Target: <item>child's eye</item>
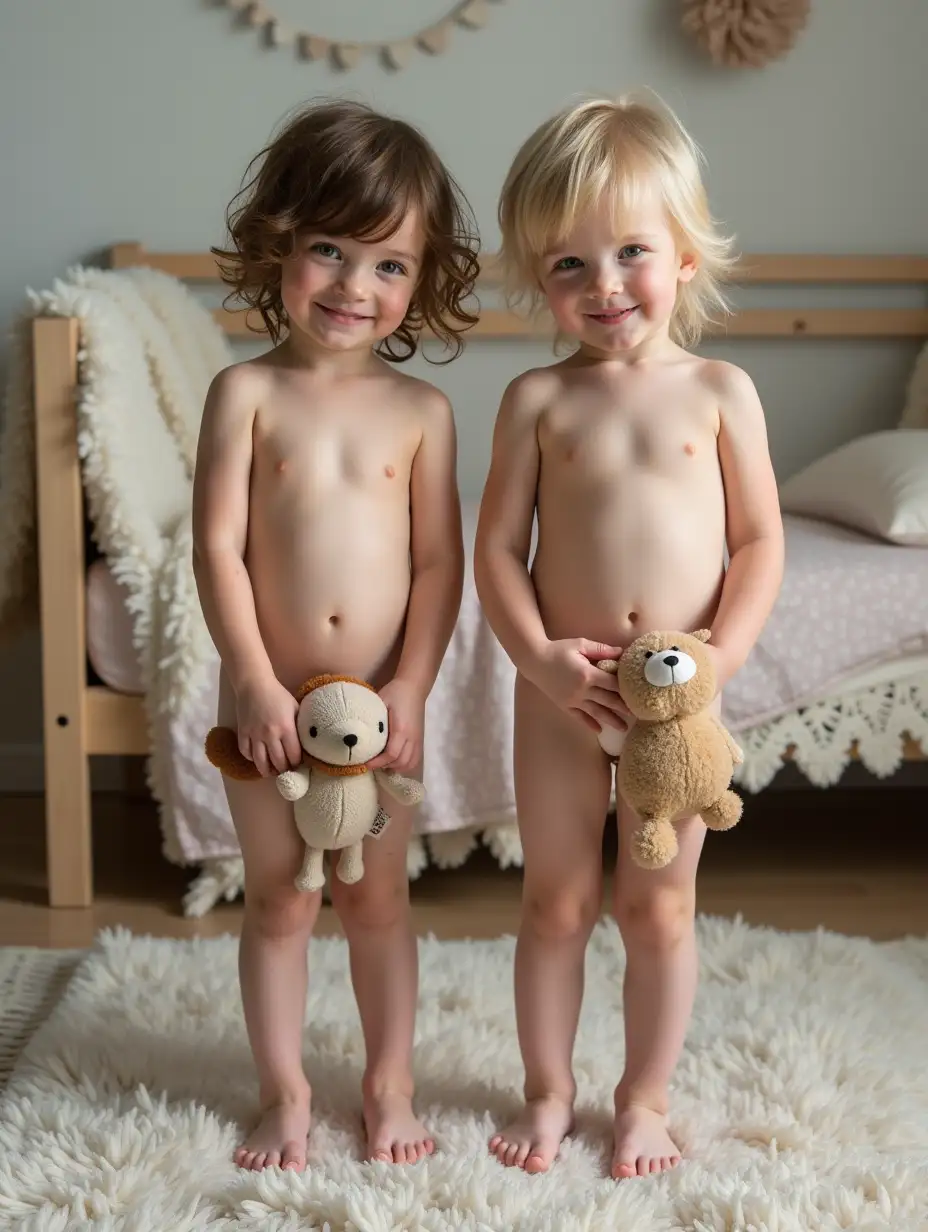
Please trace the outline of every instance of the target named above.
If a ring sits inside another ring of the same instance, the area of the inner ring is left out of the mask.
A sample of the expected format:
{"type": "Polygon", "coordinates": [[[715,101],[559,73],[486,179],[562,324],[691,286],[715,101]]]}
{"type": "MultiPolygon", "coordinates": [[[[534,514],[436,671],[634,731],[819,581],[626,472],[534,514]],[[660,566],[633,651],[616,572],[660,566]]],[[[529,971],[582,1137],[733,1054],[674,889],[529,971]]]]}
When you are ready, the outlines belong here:
{"type": "Polygon", "coordinates": [[[633,259],[641,255],[644,251],[643,247],[633,244],[622,247],[618,254],[620,259],[633,259]]]}
{"type": "Polygon", "coordinates": [[[561,259],[557,261],[554,267],[555,270],[573,270],[582,267],[582,261],[578,258],[570,256],[561,259]]]}
{"type": "Polygon", "coordinates": [[[325,258],[330,259],[338,259],[341,255],[339,250],[335,245],[325,242],[317,242],[312,245],[312,251],[325,258]]]}
{"type": "Polygon", "coordinates": [[[386,260],[380,263],[380,269],[384,272],[391,275],[399,274],[404,276],[407,272],[406,268],[399,262],[392,260],[386,260]]]}

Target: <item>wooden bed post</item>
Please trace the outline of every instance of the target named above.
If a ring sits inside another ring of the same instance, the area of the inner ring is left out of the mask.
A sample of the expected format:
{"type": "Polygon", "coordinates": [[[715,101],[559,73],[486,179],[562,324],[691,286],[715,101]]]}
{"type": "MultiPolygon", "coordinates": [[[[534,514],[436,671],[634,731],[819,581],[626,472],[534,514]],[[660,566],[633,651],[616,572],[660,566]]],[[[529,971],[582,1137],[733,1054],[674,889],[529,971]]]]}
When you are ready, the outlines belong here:
{"type": "Polygon", "coordinates": [[[42,653],[47,859],[50,904],[54,907],[86,907],[92,903],[91,811],[89,765],[84,707],[86,680],[84,539],[83,496],[77,441],[75,396],[78,380],[78,323],[75,319],[37,318],[33,324],[34,404],[36,440],[36,489],[42,653]]]}

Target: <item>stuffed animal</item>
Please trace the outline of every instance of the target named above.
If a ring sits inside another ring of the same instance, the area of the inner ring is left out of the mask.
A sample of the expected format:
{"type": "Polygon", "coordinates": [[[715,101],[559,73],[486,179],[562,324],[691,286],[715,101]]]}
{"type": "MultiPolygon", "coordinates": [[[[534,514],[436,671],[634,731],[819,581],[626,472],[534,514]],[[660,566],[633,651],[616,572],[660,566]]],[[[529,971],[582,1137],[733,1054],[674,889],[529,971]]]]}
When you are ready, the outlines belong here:
{"type": "MultiPolygon", "coordinates": [[[[294,884],[300,891],[314,891],[324,887],[323,851],[341,850],[336,872],[340,880],[350,885],[363,877],[363,838],[381,834],[390,820],[378,802],[378,786],[402,804],[416,805],[425,797],[422,783],[383,769],[370,770],[366,764],[384,750],[387,742],[387,707],[375,690],[364,681],[345,676],[321,675],[306,681],[298,691],[297,731],[305,754],[301,767],[278,774],[276,785],[283,798],[294,803],[295,824],[306,845],[305,859],[294,884]]],[[[206,737],[206,756],[228,778],[256,781],[260,776],[253,763],[240,753],[235,730],[215,726],[206,737]]]]}
{"type": "Polygon", "coordinates": [[[735,765],[742,763],[744,755],[726,728],[707,708],[716,696],[716,678],[704,646],[711,634],[704,630],[695,633],[653,632],[639,637],[624,651],[619,661],[603,660],[598,666],[618,675],[620,694],[635,720],[617,741],[614,730],[603,729],[600,742],[607,752],[620,751],[615,786],[641,821],[633,837],[632,856],[641,867],[656,869],[668,865],[679,851],[674,822],[693,815],[701,815],[709,830],[728,830],[740,820],[743,801],[729,789],[735,765]]]}

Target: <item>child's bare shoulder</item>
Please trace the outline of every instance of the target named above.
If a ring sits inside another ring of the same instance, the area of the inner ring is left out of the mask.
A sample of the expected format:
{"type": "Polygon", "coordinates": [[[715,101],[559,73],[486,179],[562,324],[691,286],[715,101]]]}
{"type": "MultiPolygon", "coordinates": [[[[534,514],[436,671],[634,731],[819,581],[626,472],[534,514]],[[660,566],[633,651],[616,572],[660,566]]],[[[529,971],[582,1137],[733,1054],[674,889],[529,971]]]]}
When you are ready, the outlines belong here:
{"type": "Polygon", "coordinates": [[[425,380],[388,367],[383,377],[388,383],[396,400],[411,410],[416,415],[431,418],[451,415],[452,411],[450,400],[439,388],[425,380]]]}
{"type": "Polygon", "coordinates": [[[565,389],[565,370],[562,365],[556,364],[527,370],[512,380],[504,391],[500,415],[522,419],[540,416],[565,389]]]}
{"type": "Polygon", "coordinates": [[[207,396],[205,415],[223,418],[236,417],[255,411],[267,394],[271,383],[271,368],[258,359],[244,361],[230,365],[218,372],[211,382],[207,396]]]}
{"type": "Polygon", "coordinates": [[[698,380],[708,391],[718,398],[721,406],[738,405],[746,399],[756,398],[756,389],[750,376],[741,368],[727,361],[694,357],[696,361],[695,372],[698,380]]]}

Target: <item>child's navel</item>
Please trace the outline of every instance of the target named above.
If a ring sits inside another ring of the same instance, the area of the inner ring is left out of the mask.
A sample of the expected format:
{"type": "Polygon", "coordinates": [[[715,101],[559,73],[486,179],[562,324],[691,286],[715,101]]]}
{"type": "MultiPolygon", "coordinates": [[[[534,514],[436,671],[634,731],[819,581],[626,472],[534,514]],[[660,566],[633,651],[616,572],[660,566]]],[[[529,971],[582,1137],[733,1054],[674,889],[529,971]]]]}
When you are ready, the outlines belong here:
{"type": "Polygon", "coordinates": [[[628,613],[628,622],[630,625],[634,625],[638,622],[639,616],[637,611],[633,610],[628,613]]]}
{"type": "Polygon", "coordinates": [[[689,456],[694,456],[696,451],[696,446],[691,442],[687,442],[684,447],[684,452],[689,456]]]}
{"type": "Polygon", "coordinates": [[[395,477],[396,472],[394,466],[387,464],[384,468],[384,473],[387,478],[391,479],[395,477]]]}

